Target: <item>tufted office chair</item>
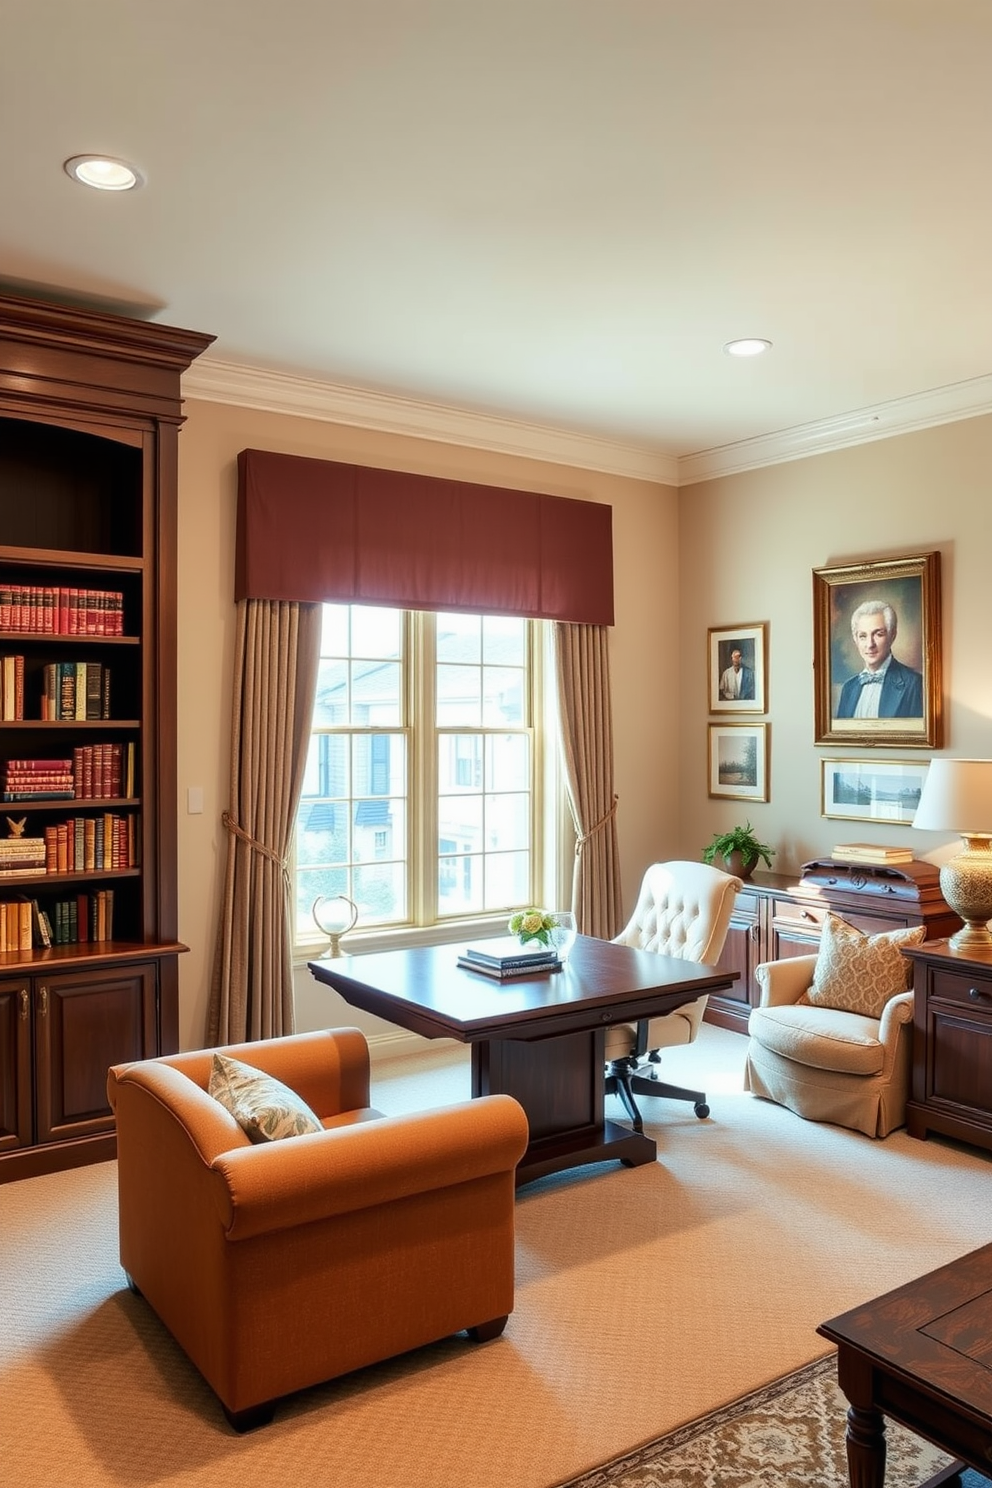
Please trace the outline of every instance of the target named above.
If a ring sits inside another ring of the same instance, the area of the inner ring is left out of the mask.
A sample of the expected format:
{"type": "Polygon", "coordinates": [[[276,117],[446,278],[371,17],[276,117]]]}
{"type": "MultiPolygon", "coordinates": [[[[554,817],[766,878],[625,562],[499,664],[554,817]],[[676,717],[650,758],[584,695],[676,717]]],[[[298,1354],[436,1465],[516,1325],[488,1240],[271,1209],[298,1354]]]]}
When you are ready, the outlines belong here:
{"type": "MultiPolygon", "coordinates": [[[[645,873],[636,907],[627,926],[615,939],[616,943],[710,965],[716,964],[722,952],[741,880],[707,865],[689,860],[654,864],[645,873]]],[[[698,1033],[708,999],[704,996],[665,1015],[611,1027],[606,1034],[606,1092],[618,1095],[638,1132],[644,1125],[634,1097],[635,1093],[690,1101],[701,1120],[709,1114],[705,1093],[671,1085],[661,1080],[657,1072],[661,1048],[690,1044],[698,1033]]]]}

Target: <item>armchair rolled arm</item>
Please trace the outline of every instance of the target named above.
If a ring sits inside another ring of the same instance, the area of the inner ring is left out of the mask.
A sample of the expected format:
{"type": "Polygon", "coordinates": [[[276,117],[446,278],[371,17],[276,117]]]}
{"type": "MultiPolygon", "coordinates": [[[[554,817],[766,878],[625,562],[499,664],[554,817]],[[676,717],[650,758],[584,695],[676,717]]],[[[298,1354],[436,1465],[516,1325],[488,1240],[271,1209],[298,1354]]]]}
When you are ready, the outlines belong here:
{"type": "Polygon", "coordinates": [[[516,1168],[530,1136],[526,1117],[520,1103],[506,1095],[492,1095],[448,1107],[375,1120],[290,1139],[223,1152],[211,1162],[214,1202],[228,1240],[238,1240],[378,1205],[516,1168]]]}
{"type": "Polygon", "coordinates": [[[794,1004],[811,985],[817,957],[814,953],[760,964],[755,969],[755,977],[761,989],[760,1007],[794,1004]]]}
{"type": "Polygon", "coordinates": [[[889,999],[882,1011],[879,1028],[879,1040],[884,1046],[895,1042],[901,1026],[912,1021],[914,1012],[914,991],[908,990],[889,999]]]}
{"type": "Polygon", "coordinates": [[[136,1151],[161,1152],[161,1138],[166,1129],[172,1129],[173,1140],[169,1147],[178,1152],[185,1150],[205,1168],[218,1155],[238,1146],[250,1148],[252,1144],[233,1117],[220,1103],[178,1069],[162,1061],[150,1060],[110,1068],[107,1086],[109,1103],[118,1117],[118,1144],[126,1137],[136,1151]]]}

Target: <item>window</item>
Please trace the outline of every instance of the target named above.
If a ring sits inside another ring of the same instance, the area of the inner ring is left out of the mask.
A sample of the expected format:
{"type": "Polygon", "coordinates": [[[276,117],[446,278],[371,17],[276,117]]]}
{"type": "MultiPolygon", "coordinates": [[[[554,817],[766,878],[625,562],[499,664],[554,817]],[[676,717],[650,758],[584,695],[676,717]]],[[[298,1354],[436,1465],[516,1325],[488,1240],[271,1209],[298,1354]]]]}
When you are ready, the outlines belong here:
{"type": "Polygon", "coordinates": [[[534,657],[538,623],[510,617],[414,613],[368,606],[325,605],[319,671],[309,754],[296,831],[296,925],[300,939],[313,935],[312,904],[319,895],[347,894],[358,906],[361,927],[420,927],[501,912],[537,899],[541,864],[535,828],[542,812],[540,727],[536,695],[540,668],[534,657]]]}

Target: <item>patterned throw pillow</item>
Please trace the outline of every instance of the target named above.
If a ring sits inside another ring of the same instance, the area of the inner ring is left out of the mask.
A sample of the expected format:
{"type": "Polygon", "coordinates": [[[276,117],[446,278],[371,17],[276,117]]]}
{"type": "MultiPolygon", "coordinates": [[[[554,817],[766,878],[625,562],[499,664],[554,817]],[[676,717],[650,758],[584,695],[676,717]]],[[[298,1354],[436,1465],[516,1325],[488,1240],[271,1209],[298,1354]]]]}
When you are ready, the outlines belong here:
{"type": "Polygon", "coordinates": [[[253,1142],[263,1142],[323,1131],[322,1124],[306,1103],[292,1090],[274,1077],[230,1057],[215,1052],[207,1091],[227,1109],[253,1142]]]}
{"type": "Polygon", "coordinates": [[[891,931],[868,936],[836,915],[828,913],[825,917],[812,986],[806,992],[806,1000],[812,1005],[857,1013],[877,1019],[892,996],[908,989],[912,982],[912,963],[901,954],[901,947],[919,944],[925,939],[926,929],[922,926],[891,931]]]}

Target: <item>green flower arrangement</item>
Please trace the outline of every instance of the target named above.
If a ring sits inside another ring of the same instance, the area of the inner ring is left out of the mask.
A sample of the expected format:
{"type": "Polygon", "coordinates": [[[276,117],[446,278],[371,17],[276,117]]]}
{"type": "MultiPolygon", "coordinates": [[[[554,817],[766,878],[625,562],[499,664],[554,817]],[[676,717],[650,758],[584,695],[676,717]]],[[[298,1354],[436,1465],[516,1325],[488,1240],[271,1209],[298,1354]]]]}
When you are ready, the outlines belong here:
{"type": "Polygon", "coordinates": [[[518,937],[522,945],[534,940],[547,947],[550,943],[549,933],[555,924],[553,916],[543,909],[532,907],[513,913],[508,922],[508,930],[518,937]]]}

